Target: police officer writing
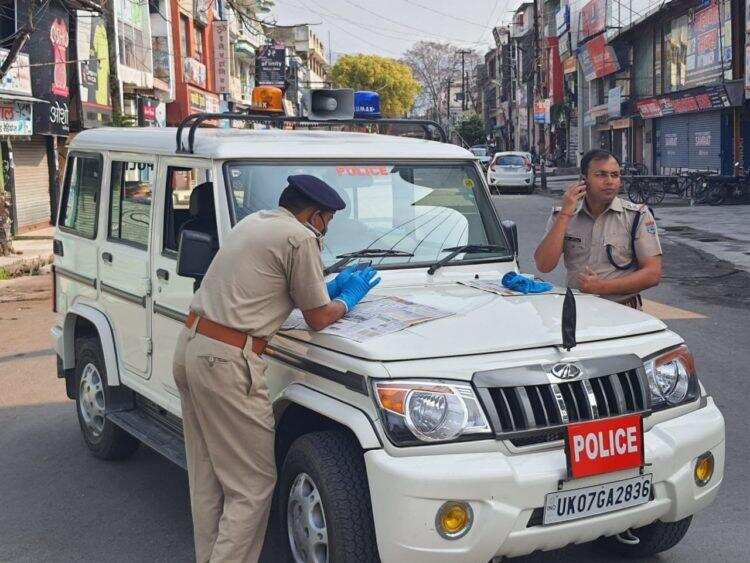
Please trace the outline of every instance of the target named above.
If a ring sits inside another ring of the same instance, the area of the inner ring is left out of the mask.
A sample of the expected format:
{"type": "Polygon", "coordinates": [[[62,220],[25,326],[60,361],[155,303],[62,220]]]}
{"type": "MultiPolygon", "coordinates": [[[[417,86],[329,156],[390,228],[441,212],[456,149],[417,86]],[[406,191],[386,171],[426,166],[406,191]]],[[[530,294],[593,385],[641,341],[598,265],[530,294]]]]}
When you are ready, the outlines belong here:
{"type": "Polygon", "coordinates": [[[173,362],[173,373],[181,398],[197,562],[257,562],[264,540],[276,476],[274,453],[274,417],[265,378],[266,364],[262,357],[268,339],[274,335],[295,307],[299,308],[312,330],[321,330],[344,316],[380,281],[374,268],[345,270],[326,285],[321,257],[322,239],[335,213],[346,206],[336,191],[320,179],[307,175],[290,176],[275,211],[260,211],[242,219],[226,237],[192,302],[186,325],[180,335],[173,362]]]}
{"type": "Polygon", "coordinates": [[[643,308],[640,292],[659,283],[662,273],[661,249],[654,218],[647,206],[635,204],[617,197],[622,184],[619,160],[608,151],[596,149],[586,153],[581,160],[581,181],[569,187],[563,198],[562,206],[554,209],[547,225],[547,234],[536,249],[534,257],[537,268],[542,272],[550,272],[557,266],[560,257],[564,256],[568,286],[638,309],[643,308]]]}

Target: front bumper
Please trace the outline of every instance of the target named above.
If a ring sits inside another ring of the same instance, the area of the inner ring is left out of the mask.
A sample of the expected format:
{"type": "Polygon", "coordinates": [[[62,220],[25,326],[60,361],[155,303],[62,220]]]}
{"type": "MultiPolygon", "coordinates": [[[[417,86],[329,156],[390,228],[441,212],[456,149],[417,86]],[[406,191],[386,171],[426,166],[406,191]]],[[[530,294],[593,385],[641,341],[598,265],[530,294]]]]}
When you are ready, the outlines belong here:
{"type": "Polygon", "coordinates": [[[493,186],[508,187],[513,187],[528,186],[532,185],[533,178],[531,175],[525,176],[498,176],[488,175],[488,183],[493,186]]]}
{"type": "MultiPolygon", "coordinates": [[[[655,499],[646,504],[614,512],[550,526],[527,526],[535,508],[542,507],[547,493],[556,491],[559,480],[564,478],[566,470],[565,453],[561,449],[506,455],[500,452],[393,457],[383,450],[372,450],[365,453],[379,551],[383,561],[436,562],[468,562],[487,561],[498,555],[517,556],[540,550],[550,550],[615,534],[659,520],[676,521],[694,513],[710,504],[717,495],[724,471],[724,419],[710,397],[705,407],[654,426],[645,435],[647,472],[653,473],[655,499]],[[440,506],[447,500],[469,501],[474,513],[474,522],[470,531],[459,540],[442,539],[435,530],[435,517],[440,506]],[[705,487],[697,487],[693,477],[695,458],[710,449],[715,459],[715,474],[705,487]]],[[[574,489],[627,478],[638,474],[636,469],[567,482],[563,489],[574,489]]]]}

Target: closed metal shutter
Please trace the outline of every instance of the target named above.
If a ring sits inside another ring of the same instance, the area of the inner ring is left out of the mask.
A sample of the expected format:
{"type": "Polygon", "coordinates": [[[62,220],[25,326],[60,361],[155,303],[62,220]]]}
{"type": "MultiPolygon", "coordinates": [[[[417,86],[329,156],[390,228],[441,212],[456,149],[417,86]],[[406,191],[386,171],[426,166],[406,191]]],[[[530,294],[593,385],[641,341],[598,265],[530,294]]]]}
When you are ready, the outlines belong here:
{"type": "Polygon", "coordinates": [[[692,115],[681,115],[657,119],[655,128],[656,168],[656,174],[671,174],[680,169],[690,169],[689,148],[689,125],[690,119],[696,117],[692,115]]]}
{"type": "Polygon", "coordinates": [[[34,138],[29,141],[16,141],[12,142],[14,168],[14,199],[16,223],[15,232],[50,221],[50,207],[49,174],[45,138],[34,138]]]}
{"type": "Polygon", "coordinates": [[[711,113],[696,114],[692,115],[689,124],[689,146],[690,168],[695,169],[710,169],[716,171],[721,171],[721,131],[721,112],[709,112],[711,113]]]}

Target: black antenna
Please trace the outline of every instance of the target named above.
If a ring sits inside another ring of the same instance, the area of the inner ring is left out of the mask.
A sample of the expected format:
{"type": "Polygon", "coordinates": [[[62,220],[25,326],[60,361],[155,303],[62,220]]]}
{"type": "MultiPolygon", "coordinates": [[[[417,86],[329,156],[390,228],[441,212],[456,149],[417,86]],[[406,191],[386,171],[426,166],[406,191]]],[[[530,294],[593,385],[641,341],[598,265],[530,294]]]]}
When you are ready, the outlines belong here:
{"type": "Polygon", "coordinates": [[[576,303],[574,295],[571,289],[567,288],[563,304],[562,313],[562,347],[569,351],[577,345],[576,338],[576,326],[577,322],[576,307],[576,303]]]}

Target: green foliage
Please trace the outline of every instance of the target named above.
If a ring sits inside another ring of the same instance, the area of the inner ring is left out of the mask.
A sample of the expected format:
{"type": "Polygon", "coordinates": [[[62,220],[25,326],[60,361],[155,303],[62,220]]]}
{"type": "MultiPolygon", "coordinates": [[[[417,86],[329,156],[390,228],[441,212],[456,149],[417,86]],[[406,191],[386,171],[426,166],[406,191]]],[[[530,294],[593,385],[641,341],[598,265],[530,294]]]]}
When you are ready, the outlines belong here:
{"type": "Polygon", "coordinates": [[[368,90],[377,92],[380,96],[382,115],[390,117],[402,117],[412,108],[416,96],[420,90],[420,85],[414,78],[409,67],[393,59],[372,55],[356,54],[358,55],[346,55],[338,59],[332,70],[332,75],[335,83],[340,87],[345,87],[357,90],[368,90]]]}
{"type": "Polygon", "coordinates": [[[484,124],[482,118],[476,114],[471,114],[466,116],[457,124],[456,129],[470,147],[477,144],[483,144],[485,140],[484,124]]]}

